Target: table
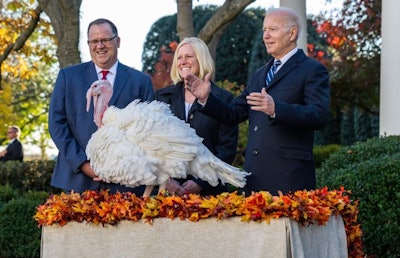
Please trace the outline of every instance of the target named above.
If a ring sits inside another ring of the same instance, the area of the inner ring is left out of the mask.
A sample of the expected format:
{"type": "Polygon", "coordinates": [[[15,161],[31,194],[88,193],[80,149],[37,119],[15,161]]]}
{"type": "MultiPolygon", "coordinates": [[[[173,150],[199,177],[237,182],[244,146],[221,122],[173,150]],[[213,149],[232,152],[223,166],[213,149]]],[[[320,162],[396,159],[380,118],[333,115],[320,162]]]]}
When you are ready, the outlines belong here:
{"type": "Polygon", "coordinates": [[[214,218],[203,219],[197,222],[186,220],[163,218],[155,218],[152,225],[143,220],[134,222],[125,220],[115,225],[96,225],[84,223],[70,222],[63,226],[55,225],[42,227],[41,258],[74,257],[117,257],[164,258],[171,257],[232,258],[236,257],[251,258],[263,257],[280,258],[292,257],[297,258],[321,257],[348,258],[346,235],[342,218],[332,216],[327,224],[322,226],[314,225],[304,226],[289,218],[272,219],[269,224],[264,221],[260,222],[241,222],[239,216],[221,220],[214,218]]]}

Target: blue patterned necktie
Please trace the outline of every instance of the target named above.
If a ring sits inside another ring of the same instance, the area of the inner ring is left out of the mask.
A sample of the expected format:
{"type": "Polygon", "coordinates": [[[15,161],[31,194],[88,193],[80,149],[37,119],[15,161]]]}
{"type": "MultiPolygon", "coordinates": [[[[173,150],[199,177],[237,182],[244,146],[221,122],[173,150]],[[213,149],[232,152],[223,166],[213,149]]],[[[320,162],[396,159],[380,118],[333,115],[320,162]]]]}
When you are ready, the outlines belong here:
{"type": "Polygon", "coordinates": [[[266,83],[268,87],[269,86],[276,72],[278,66],[281,65],[282,62],[280,60],[276,60],[273,64],[268,72],[266,79],[266,83]]]}

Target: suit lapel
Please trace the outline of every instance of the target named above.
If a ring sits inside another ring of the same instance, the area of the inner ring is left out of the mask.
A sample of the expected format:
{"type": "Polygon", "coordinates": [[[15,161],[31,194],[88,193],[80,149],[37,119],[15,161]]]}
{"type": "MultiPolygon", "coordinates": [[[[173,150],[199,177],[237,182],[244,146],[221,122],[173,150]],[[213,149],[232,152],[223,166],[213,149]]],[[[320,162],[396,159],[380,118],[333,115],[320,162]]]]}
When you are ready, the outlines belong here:
{"type": "Polygon", "coordinates": [[[6,149],[8,150],[13,146],[16,141],[17,140],[13,140],[12,142],[8,144],[6,149]]]}
{"type": "Polygon", "coordinates": [[[95,66],[93,62],[87,62],[83,69],[84,70],[83,73],[86,83],[87,86],[85,90],[87,91],[90,87],[93,82],[99,79],[98,78],[96,71],[95,66]]]}
{"type": "Polygon", "coordinates": [[[128,79],[128,74],[126,73],[126,69],[119,63],[118,62],[117,72],[114,83],[113,90],[113,94],[111,99],[109,103],[109,106],[114,105],[115,103],[122,91],[125,86],[128,79]]]}
{"type": "Polygon", "coordinates": [[[185,112],[184,93],[183,87],[181,83],[178,83],[174,88],[174,90],[171,96],[171,102],[176,104],[173,105],[174,110],[172,110],[174,114],[178,117],[183,120],[187,120],[185,118],[185,112]]]}
{"type": "MultiPolygon", "coordinates": [[[[269,89],[275,85],[276,85],[277,82],[293,69],[298,66],[298,64],[305,56],[303,51],[299,49],[292,57],[288,59],[288,60],[275,75],[271,82],[271,85],[267,88],[269,89]]],[[[268,65],[269,68],[272,64],[271,60],[268,65]]]]}
{"type": "Polygon", "coordinates": [[[171,112],[176,116],[182,120],[185,120],[185,108],[182,84],[183,83],[179,82],[178,83],[170,87],[168,87],[164,89],[162,89],[162,94],[160,95],[160,99],[164,102],[170,105],[171,112]]]}

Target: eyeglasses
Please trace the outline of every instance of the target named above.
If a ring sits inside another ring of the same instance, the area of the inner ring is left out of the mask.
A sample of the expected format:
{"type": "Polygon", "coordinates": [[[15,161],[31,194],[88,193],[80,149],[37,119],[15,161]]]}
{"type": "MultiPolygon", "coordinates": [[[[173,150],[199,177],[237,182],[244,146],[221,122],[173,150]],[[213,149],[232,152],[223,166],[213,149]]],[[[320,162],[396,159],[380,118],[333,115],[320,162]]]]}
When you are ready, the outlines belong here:
{"type": "Polygon", "coordinates": [[[113,40],[118,36],[116,35],[110,38],[106,38],[98,40],[97,39],[95,40],[88,40],[87,43],[91,46],[97,46],[100,42],[103,45],[107,45],[111,44],[112,40],[113,40]]]}
{"type": "Polygon", "coordinates": [[[7,134],[10,134],[15,133],[17,132],[9,131],[11,132],[7,132],[7,134]]]}

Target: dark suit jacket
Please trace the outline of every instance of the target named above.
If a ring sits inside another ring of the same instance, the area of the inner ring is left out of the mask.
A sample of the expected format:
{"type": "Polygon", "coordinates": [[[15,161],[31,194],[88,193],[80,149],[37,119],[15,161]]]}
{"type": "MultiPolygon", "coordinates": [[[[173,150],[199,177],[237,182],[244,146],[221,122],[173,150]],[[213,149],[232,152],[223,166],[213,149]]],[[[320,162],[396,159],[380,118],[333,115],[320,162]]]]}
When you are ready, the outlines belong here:
{"type": "MultiPolygon", "coordinates": [[[[56,164],[52,176],[51,185],[55,187],[70,191],[82,192],[86,190],[99,190],[100,183],[94,181],[78,169],[87,159],[85,152],[86,146],[91,136],[97,129],[93,119],[93,105],[91,105],[89,112],[86,112],[86,93],[92,83],[98,79],[93,61],[84,63],[61,69],[58,75],[52,95],[49,112],[49,131],[51,136],[59,151],[56,164]]],[[[154,95],[153,88],[150,77],[139,71],[119,63],[115,80],[113,94],[109,104],[120,108],[124,108],[135,99],[152,100],[154,95]]],[[[102,187],[111,189],[111,192],[120,191],[131,191],[139,194],[143,194],[144,188],[136,189],[127,188],[120,185],[102,183],[102,187]]]]}
{"type": "Polygon", "coordinates": [[[249,119],[248,143],[246,148],[244,169],[253,174],[247,177],[247,183],[244,189],[248,195],[253,191],[268,191],[275,195],[280,191],[286,193],[297,190],[312,189],[316,188],[316,180],[312,149],[313,149],[314,131],[320,129],[327,123],[329,110],[330,99],[329,78],[327,70],[324,66],[315,60],[307,57],[301,49],[289,59],[276,74],[266,92],[274,98],[276,115],[274,119],[261,112],[251,110],[247,104],[246,97],[250,92],[260,92],[262,88],[266,86],[265,78],[273,60],[256,71],[249,80],[247,86],[240,96],[234,99],[233,105],[229,106],[223,103],[211,94],[204,108],[197,104],[201,111],[225,123],[234,124],[249,119]]]}
{"type": "Polygon", "coordinates": [[[23,149],[22,143],[17,139],[16,139],[9,145],[8,145],[6,149],[7,151],[5,155],[6,156],[1,157],[0,160],[6,162],[4,161],[14,160],[23,161],[24,154],[23,149]]]}
{"type": "MultiPolygon", "coordinates": [[[[169,104],[171,109],[172,113],[182,120],[185,120],[190,126],[196,130],[197,135],[203,138],[204,145],[216,156],[227,163],[231,164],[235,158],[238,138],[238,125],[228,126],[222,124],[216,120],[209,117],[197,111],[193,105],[189,111],[188,120],[186,120],[185,114],[184,91],[182,82],[179,83],[156,91],[155,95],[155,99],[169,104]]],[[[228,190],[226,186],[220,185],[216,187],[212,187],[208,183],[192,177],[187,178],[192,179],[203,188],[200,194],[205,195],[215,195],[228,190]]],[[[213,84],[211,90],[215,96],[223,102],[231,102],[234,96],[229,92],[213,84]]],[[[181,182],[186,180],[180,180],[181,182]]]]}

